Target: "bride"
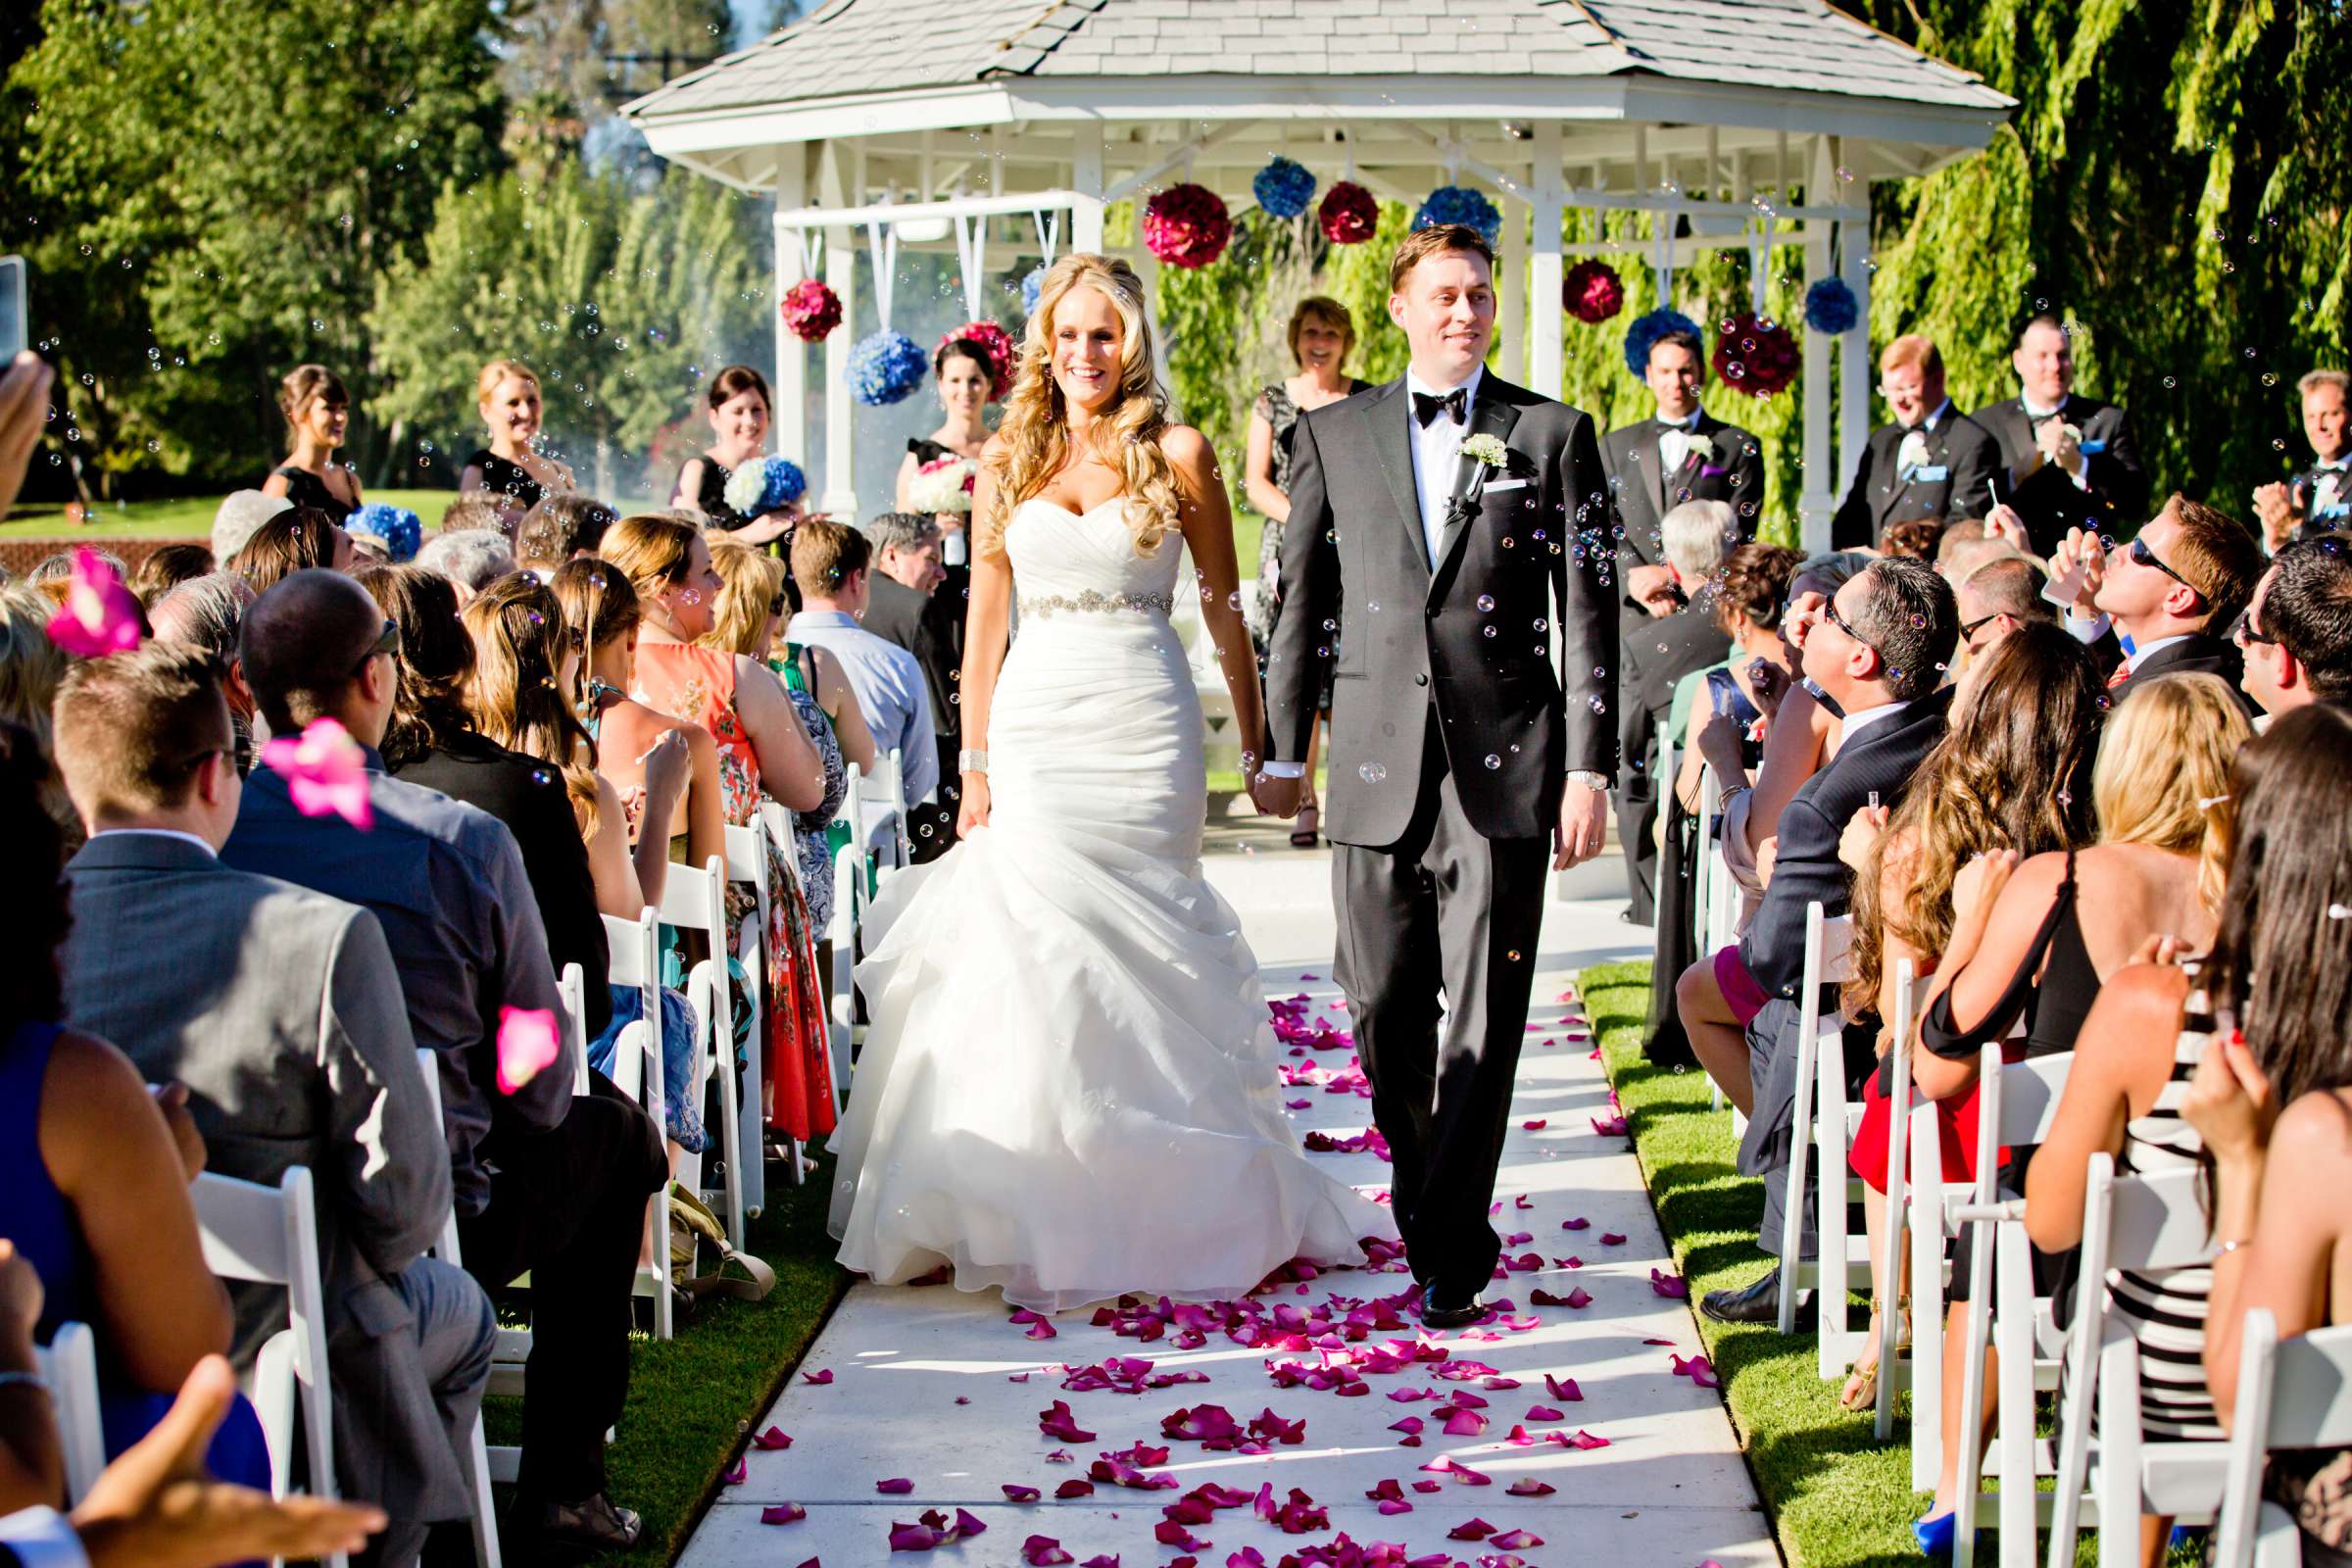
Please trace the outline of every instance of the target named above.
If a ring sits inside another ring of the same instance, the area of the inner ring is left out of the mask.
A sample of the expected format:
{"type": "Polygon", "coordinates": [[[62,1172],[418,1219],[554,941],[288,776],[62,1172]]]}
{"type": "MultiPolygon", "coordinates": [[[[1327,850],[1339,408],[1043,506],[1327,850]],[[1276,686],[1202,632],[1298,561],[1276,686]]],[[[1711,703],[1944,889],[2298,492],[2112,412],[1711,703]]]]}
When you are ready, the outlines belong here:
{"type": "Polygon", "coordinates": [[[1170,625],[1182,543],[1200,569],[1201,608],[1245,738],[1262,734],[1261,695],[1239,604],[1230,513],[1212,450],[1198,430],[1167,422],[1137,274],[1126,263],[1079,253],[1056,262],[1043,282],[1004,421],[980,459],[962,697],[962,802],[956,849],[890,880],[869,917],[869,955],[857,973],[872,1019],[842,1130],[828,1226],[845,1265],[888,1284],[952,1266],[956,1285],[1048,1312],[1132,1293],[1237,1298],[1289,1259],[1360,1262],[1362,1237],[1396,1235],[1388,1212],[1309,1163],[1280,1109],[1268,1014],[1234,912],[1200,875],[1205,794],[1202,717],[1182,644],[1170,625]],[[1008,612],[1018,596],[1020,637],[1007,653],[1008,612]]]}

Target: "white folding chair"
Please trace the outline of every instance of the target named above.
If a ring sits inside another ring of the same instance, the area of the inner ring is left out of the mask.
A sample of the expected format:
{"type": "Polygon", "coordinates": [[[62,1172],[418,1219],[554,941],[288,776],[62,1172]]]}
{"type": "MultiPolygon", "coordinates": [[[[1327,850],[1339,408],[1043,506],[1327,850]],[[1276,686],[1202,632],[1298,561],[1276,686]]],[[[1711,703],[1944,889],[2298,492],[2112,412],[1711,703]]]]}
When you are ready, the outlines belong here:
{"type": "MultiPolygon", "coordinates": [[[[660,949],[657,911],[648,906],[635,922],[602,916],[609,950],[611,984],[640,990],[640,1015],[616,1036],[612,1076],[616,1088],[638,1102],[667,1144],[661,1023],[660,949]]],[[[652,1266],[639,1265],[633,1289],[634,1296],[652,1298],[656,1339],[666,1341],[673,1337],[673,1316],[666,1270],[669,1228],[669,1185],[664,1180],[649,1201],[650,1231],[655,1250],[652,1266]]]]}
{"type": "Polygon", "coordinates": [[[565,1015],[564,1024],[566,1052],[572,1066],[575,1097],[589,1094],[589,1069],[585,1024],[585,985],[584,972],[578,963],[566,963],[559,976],[559,997],[565,1015]]]}
{"type": "Polygon", "coordinates": [[[36,1370],[47,1384],[63,1455],[69,1504],[78,1504],[96,1482],[106,1463],[94,1333],[87,1324],[75,1321],[60,1323],[47,1347],[35,1347],[36,1370]]]}
{"type": "Polygon", "coordinates": [[[864,781],[862,800],[860,842],[871,842],[876,830],[887,824],[888,832],[878,847],[884,864],[903,868],[910,862],[910,846],[907,816],[911,805],[905,792],[903,749],[894,748],[878,761],[875,773],[864,781]]]}
{"type": "MultiPolygon", "coordinates": [[[[2072,1568],[2079,1525],[2098,1524],[2100,1568],[2134,1568],[2139,1559],[2136,1522],[2141,1513],[2164,1515],[2188,1524],[2211,1521],[2220,1509],[2230,1458],[2229,1446],[2211,1441],[2146,1441],[2141,1428],[2138,1343],[2109,1308],[2107,1275],[2117,1268],[2148,1273],[2210,1262],[2216,1250],[2201,1199],[2200,1173],[2192,1167],[2119,1177],[2111,1154],[2093,1154],[2087,1171],[2081,1270],[2073,1321],[2067,1333],[2068,1387],[2061,1410],[2049,1553],[2055,1568],[2072,1568]],[[2090,1400],[2097,1399],[2098,1434],[2090,1434],[2090,1400]]],[[[2030,1531],[2034,1494],[2013,1508],[2006,1477],[2031,1456],[2031,1410],[2013,1424],[2005,1405],[2002,1413],[2004,1562],[2011,1557],[2005,1539],[2018,1520],[2030,1531]]],[[[2005,1270],[2024,1250],[2022,1235],[1999,1261],[2005,1270]]],[[[2003,1306],[2013,1308],[2022,1289],[2002,1294],[2003,1306]]]]}
{"type": "MultiPolygon", "coordinates": [[[[750,1037],[753,1043],[740,1095],[738,1146],[752,1152],[742,1175],[744,1213],[757,1218],[764,1208],[766,1099],[764,1059],[768,1026],[765,998],[772,893],[762,828],[756,825],[728,825],[723,829],[728,880],[750,884],[756,892],[756,909],[746,923],[754,928],[736,933],[735,954],[754,982],[748,987],[752,1009],[750,1037]]],[[[796,1147],[788,1151],[795,1171],[800,1167],[796,1147]]]]}
{"type": "Polygon", "coordinates": [[[1907,1149],[1913,1099],[1911,1043],[1918,1006],[1925,989],[1912,958],[1904,957],[1896,963],[1889,1075],[1886,1168],[1885,1178],[1885,1220],[1881,1232],[1886,1255],[1872,1259],[1874,1298],[1880,1310],[1874,1434],[1883,1443],[1892,1438],[1896,1388],[1915,1371],[1917,1340],[1908,1359],[1901,1348],[1901,1249],[1909,1192],[1907,1149]]]}
{"type": "MultiPolygon", "coordinates": [[[[313,1179],[306,1166],[289,1167],[275,1189],[208,1172],[200,1175],[190,1188],[208,1268],[220,1279],[277,1285],[286,1290],[289,1323],[262,1346],[252,1376],[252,1396],[270,1446],[272,1494],[283,1497],[290,1491],[295,1419],[298,1407],[308,1458],[310,1494],[323,1498],[336,1498],[323,1299],[313,1179]]],[[[333,1568],[346,1568],[347,1558],[339,1552],[329,1559],[333,1568]]]]}
{"type": "Polygon", "coordinates": [[[732,1059],[734,1035],[731,989],[725,960],[732,947],[725,912],[725,862],[715,855],[701,868],[674,864],[669,868],[660,910],[660,919],[683,932],[704,933],[711,956],[692,966],[686,992],[696,1010],[699,1034],[696,1096],[707,1074],[715,1073],[720,1091],[719,1134],[728,1176],[722,1191],[706,1190],[701,1186],[702,1155],[689,1153],[684,1161],[689,1187],[710,1199],[723,1197],[723,1215],[730,1245],[740,1251],[745,1248],[745,1195],[739,1097],[732,1059]]]}
{"type": "Polygon", "coordinates": [[[2292,1514],[2260,1494],[2268,1454],[2277,1449],[2338,1448],[2352,1444],[2352,1326],[2331,1326],[2281,1342],[2274,1315],[2267,1307],[2248,1310],[2241,1327],[2240,1369],[2228,1451],[2224,1499],[2220,1510],[2212,1568],[2300,1568],[2302,1536],[2292,1514]]]}
{"type": "Polygon", "coordinates": [[[1821,1331],[1826,1344],[1835,1329],[1840,1345],[1860,1339],[1844,1329],[1846,1291],[1854,1258],[1849,1257],[1844,1206],[1848,1197],[1844,1152],[1852,1132],[1844,1089],[1840,1014],[1834,1008],[1825,1018],[1819,1006],[1820,987],[1851,977],[1851,917],[1826,917],[1820,903],[1808,904],[1798,1008],[1794,1097],[1788,1181],[1779,1247],[1780,1280],[1777,1331],[1794,1333],[1797,1298],[1805,1286],[1818,1289],[1821,1331]],[[1816,1142],[1820,1145],[1820,1193],[1817,1207],[1817,1259],[1801,1259],[1802,1224],[1816,1142]]]}
{"type": "MultiPolygon", "coordinates": [[[[478,1411],[468,1439],[470,1482],[474,1504],[471,1526],[478,1568],[501,1568],[501,1550],[494,1511],[492,1463],[481,1417],[478,1411]]],[[[443,1220],[440,1238],[430,1251],[452,1267],[464,1267],[454,1204],[443,1220]]],[[[436,1122],[441,1114],[437,1054],[429,1048],[418,1048],[416,1057],[436,1122]]],[[[503,1448],[510,1482],[519,1470],[519,1448],[503,1448]]]]}

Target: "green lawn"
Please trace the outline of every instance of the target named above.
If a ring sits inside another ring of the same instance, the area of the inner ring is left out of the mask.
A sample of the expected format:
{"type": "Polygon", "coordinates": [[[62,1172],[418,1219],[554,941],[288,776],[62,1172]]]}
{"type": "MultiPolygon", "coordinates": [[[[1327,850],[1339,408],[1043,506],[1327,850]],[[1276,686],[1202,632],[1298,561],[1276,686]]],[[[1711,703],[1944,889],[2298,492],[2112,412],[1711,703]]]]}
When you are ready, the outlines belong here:
{"type": "MultiPolygon", "coordinates": [[[[123,537],[208,537],[221,497],[214,496],[105,506],[96,509],[89,523],[78,528],[67,520],[61,506],[20,506],[0,527],[0,539],[52,536],[85,538],[123,537]]],[[[416,511],[427,529],[437,527],[443,513],[458,493],[444,490],[384,490],[368,493],[367,499],[416,511]]]]}

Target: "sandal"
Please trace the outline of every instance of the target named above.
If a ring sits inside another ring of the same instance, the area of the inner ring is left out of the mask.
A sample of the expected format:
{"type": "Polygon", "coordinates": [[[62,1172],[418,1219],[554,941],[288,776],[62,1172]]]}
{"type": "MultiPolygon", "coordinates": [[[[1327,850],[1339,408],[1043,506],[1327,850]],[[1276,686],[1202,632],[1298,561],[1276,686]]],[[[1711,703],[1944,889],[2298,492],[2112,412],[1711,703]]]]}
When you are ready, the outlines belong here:
{"type": "Polygon", "coordinates": [[[1315,848],[1318,842],[1319,814],[1316,805],[1308,803],[1299,809],[1290,841],[1293,846],[1303,849],[1315,848]]]}
{"type": "MultiPolygon", "coordinates": [[[[1865,1342],[1872,1351],[1868,1365],[1859,1360],[1848,1365],[1848,1380],[1838,1396],[1841,1408],[1854,1413],[1875,1409],[1880,1367],[1877,1355],[1881,1321],[1880,1314],[1875,1311],[1871,1314],[1865,1342]]],[[[1911,1343],[1911,1318],[1909,1297],[1898,1298],[1897,1309],[1899,1325],[1896,1346],[1898,1351],[1908,1349],[1911,1343]]]]}

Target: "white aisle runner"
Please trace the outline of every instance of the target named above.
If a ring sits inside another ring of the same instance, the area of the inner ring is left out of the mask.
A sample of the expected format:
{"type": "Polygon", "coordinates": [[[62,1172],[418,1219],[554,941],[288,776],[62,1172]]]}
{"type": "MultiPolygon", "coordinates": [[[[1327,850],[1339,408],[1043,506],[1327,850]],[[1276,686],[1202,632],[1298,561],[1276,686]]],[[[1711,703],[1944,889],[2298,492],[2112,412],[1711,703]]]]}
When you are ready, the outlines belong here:
{"type": "MultiPolygon", "coordinates": [[[[1440,1561],[1653,1568],[1772,1568],[1778,1559],[1718,1393],[1675,1367],[1699,1349],[1690,1305],[1652,1281],[1672,1272],[1626,1136],[1593,1128],[1612,1108],[1592,1045],[1559,1027],[1566,970],[1629,949],[1614,900],[1549,906],[1529,1035],[1498,1189],[1507,1255],[1542,1260],[1488,1290],[1516,1303],[1515,1323],[1424,1338],[1494,1372],[1445,1379],[1431,1360],[1362,1377],[1363,1396],[1276,1385],[1267,1362],[1319,1361],[1325,1350],[1248,1348],[1213,1331],[1198,1349],[1119,1336],[1077,1312],[1054,1319],[1055,1339],[1029,1340],[997,1295],[858,1285],[844,1300],[778,1402],[751,1430],[789,1436],[789,1448],[751,1449],[743,1483],[726,1488],[686,1547],[684,1568],[844,1568],[888,1562],[1009,1568],[1031,1561],[1158,1568],[1189,1554],[1203,1568],[1274,1566],[1287,1553],[1335,1568],[1440,1561]],[[1302,1441],[1253,1455],[1161,1435],[1164,1417],[1200,1405],[1221,1406],[1243,1427],[1265,1413],[1304,1426],[1302,1441]],[[1184,1527],[1167,1522],[1162,1510],[1205,1483],[1253,1496],[1268,1483],[1277,1508],[1305,1494],[1293,1523],[1328,1522],[1291,1535],[1245,1502],[1184,1527]],[[1152,1376],[1199,1372],[1208,1379],[1132,1393],[1064,1390],[1067,1371],[1119,1357],[1148,1358],[1152,1376]],[[1145,1491],[1099,1479],[1090,1494],[1056,1499],[1063,1483],[1086,1481],[1097,1458],[1141,1445],[1169,1451],[1141,1475],[1174,1477],[1176,1488],[1145,1491]],[[892,1530],[933,1511],[951,1526],[961,1508],[986,1531],[893,1558],[892,1530]],[[1088,1441],[1046,1436],[1039,1420],[1059,1399],[1088,1441]],[[1445,1430],[1457,1394],[1487,1401],[1468,1418],[1445,1430]],[[1411,1511],[1383,1514],[1371,1494],[1387,1483],[1411,1511]],[[1350,1554],[1336,1546],[1342,1533],[1359,1548],[1397,1542],[1404,1553],[1350,1554]],[[1391,1425],[1416,1415],[1423,1423],[1418,1447],[1391,1425]],[[1537,1292],[1590,1302],[1580,1307],[1530,1304],[1537,1292]],[[1427,1470],[1443,1457],[1488,1480],[1427,1470]],[[1040,1501],[1010,1502],[1004,1487],[1038,1488],[1040,1501]],[[1546,1376],[1575,1382],[1573,1402],[1547,1387],[1546,1376]],[[1388,1395],[1425,1390],[1437,1396],[1402,1403],[1388,1395]],[[1066,1558],[1028,1543],[1051,1537],[1066,1558]]],[[[1212,858],[1209,875],[1240,909],[1274,998],[1307,994],[1317,1014],[1346,1027],[1329,975],[1328,858],[1287,852],[1212,858]]],[[[1301,1086],[1284,1091],[1298,1129],[1350,1138],[1370,1125],[1368,1101],[1301,1086]]],[[[1364,1300],[1409,1288],[1409,1275],[1341,1271],[1261,1298],[1309,1312],[1333,1295],[1364,1300]]],[[[1372,1152],[1312,1154],[1366,1189],[1386,1184],[1387,1166],[1372,1152]]],[[[1414,1340],[1410,1326],[1345,1347],[1358,1354],[1414,1340]]],[[[1348,1051],[1309,1051],[1285,1065],[1342,1068],[1348,1051]]]]}

